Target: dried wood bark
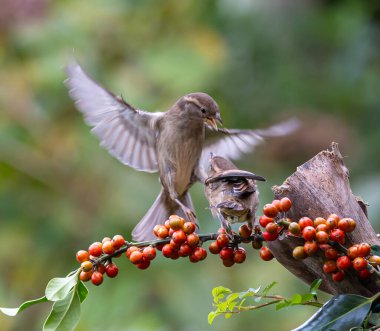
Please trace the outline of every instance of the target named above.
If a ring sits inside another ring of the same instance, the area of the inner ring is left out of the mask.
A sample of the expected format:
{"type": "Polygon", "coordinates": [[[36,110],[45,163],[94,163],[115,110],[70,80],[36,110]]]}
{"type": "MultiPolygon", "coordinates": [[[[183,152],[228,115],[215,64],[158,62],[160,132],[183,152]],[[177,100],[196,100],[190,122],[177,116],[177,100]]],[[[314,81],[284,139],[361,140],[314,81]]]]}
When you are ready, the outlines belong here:
{"type": "MultiPolygon", "coordinates": [[[[348,235],[348,239],[345,246],[348,247],[355,243],[366,242],[370,244],[380,244],[379,240],[367,217],[366,207],[362,199],[353,195],[350,187],[348,170],[344,164],[342,156],[336,143],[332,143],[330,150],[323,151],[302,165],[280,186],[274,186],[272,190],[276,198],[288,197],[292,200],[293,204],[288,216],[295,221],[301,217],[307,216],[313,219],[319,216],[326,218],[330,213],[335,213],[341,217],[350,217],[357,221],[356,229],[348,235]]],[[[268,246],[277,260],[296,276],[309,284],[318,277],[324,279],[320,289],[334,295],[345,293],[359,294],[367,297],[379,292],[380,288],[375,276],[368,280],[364,281],[359,280],[354,270],[350,271],[342,282],[333,282],[330,275],[323,273],[322,266],[325,260],[323,252],[319,250],[317,254],[300,261],[292,258],[292,251],[295,246],[303,245],[304,240],[296,238],[286,238],[268,243],[268,246]]]]}

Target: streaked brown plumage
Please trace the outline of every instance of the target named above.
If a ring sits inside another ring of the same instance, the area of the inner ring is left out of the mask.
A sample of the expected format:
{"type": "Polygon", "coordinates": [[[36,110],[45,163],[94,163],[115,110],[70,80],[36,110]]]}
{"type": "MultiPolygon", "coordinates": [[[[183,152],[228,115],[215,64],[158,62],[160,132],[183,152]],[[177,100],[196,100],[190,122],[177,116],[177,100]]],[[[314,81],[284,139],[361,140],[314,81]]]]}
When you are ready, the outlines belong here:
{"type": "Polygon", "coordinates": [[[247,171],[240,170],[231,162],[219,156],[211,155],[209,171],[208,173],[209,177],[205,181],[205,194],[209,202],[213,216],[219,219],[221,225],[231,237],[231,229],[230,224],[238,222],[247,222],[251,229],[255,220],[255,214],[257,210],[259,202],[256,180],[265,181],[265,178],[247,171]]]}
{"type": "Polygon", "coordinates": [[[77,107],[84,116],[86,123],[93,127],[92,131],[101,141],[101,146],[105,147],[111,154],[124,164],[128,165],[137,170],[149,172],[159,172],[162,189],[155,202],[135,228],[132,233],[134,240],[149,240],[154,236],[152,230],[155,225],[163,222],[172,214],[178,214],[195,222],[195,216],[190,196],[188,192],[189,187],[198,180],[204,182],[210,152],[229,158],[236,159],[262,142],[264,137],[279,136],[292,132],[299,124],[293,120],[262,130],[229,130],[217,128],[217,122],[221,122],[218,104],[208,95],[200,92],[188,94],[182,97],[165,113],[158,112],[151,113],[136,109],[121,98],[108,91],[89,78],[76,62],[66,68],[68,78],[65,82],[69,89],[70,96],[74,99],[77,107]]]}

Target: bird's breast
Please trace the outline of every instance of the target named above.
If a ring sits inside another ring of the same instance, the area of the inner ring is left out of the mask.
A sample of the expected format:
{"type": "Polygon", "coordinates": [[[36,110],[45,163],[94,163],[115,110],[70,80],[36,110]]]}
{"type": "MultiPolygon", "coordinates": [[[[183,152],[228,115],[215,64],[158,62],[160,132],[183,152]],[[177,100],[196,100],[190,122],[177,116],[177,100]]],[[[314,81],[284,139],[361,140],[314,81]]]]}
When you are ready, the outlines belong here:
{"type": "MultiPolygon", "coordinates": [[[[188,187],[191,182],[191,178],[195,169],[198,165],[199,159],[202,151],[204,138],[204,127],[199,125],[195,126],[190,124],[187,126],[180,126],[168,125],[162,130],[157,143],[158,159],[162,182],[162,172],[170,171],[173,175],[172,182],[177,193],[180,195],[187,191],[188,187]]],[[[167,181],[162,185],[171,185],[167,181]]]]}

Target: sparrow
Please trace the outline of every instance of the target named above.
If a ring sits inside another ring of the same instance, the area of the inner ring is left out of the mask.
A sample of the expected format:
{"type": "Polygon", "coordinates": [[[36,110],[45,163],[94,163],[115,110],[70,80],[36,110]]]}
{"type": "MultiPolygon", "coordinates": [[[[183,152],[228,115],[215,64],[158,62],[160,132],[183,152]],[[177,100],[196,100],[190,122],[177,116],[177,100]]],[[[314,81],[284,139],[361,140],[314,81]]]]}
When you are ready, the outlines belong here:
{"type": "Polygon", "coordinates": [[[250,229],[252,229],[259,202],[259,192],[257,188],[256,181],[265,181],[265,178],[250,172],[238,169],[232,162],[220,156],[216,156],[211,153],[210,163],[208,177],[205,181],[204,190],[206,198],[208,199],[212,214],[216,218],[218,218],[222,226],[226,231],[229,237],[233,238],[230,224],[246,221],[250,229]]]}
{"type": "Polygon", "coordinates": [[[156,225],[164,223],[170,215],[176,214],[196,223],[196,218],[188,189],[197,181],[203,182],[207,176],[206,172],[210,151],[224,157],[234,159],[238,158],[244,153],[250,152],[254,147],[262,143],[265,137],[281,136],[292,132],[298,125],[297,120],[290,120],[263,130],[229,130],[217,127],[222,121],[218,105],[212,97],[202,92],[191,93],[179,98],[167,112],[148,112],[135,108],[122,98],[108,91],[93,80],[86,74],[78,63],[74,62],[65,68],[67,76],[65,83],[78,110],[83,114],[85,122],[92,127],[92,133],[100,139],[102,147],[106,148],[110,154],[126,165],[140,171],[151,172],[158,172],[162,188],[154,203],[132,232],[133,239],[140,241],[150,240],[154,237],[152,228],[156,225]]]}

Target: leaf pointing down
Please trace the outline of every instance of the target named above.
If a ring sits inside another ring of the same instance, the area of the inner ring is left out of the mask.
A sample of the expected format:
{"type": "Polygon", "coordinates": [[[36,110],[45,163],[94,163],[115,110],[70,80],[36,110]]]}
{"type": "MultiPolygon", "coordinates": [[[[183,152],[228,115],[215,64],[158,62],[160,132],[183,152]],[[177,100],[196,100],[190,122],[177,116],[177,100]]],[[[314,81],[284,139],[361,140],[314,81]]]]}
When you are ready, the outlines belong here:
{"type": "Polygon", "coordinates": [[[19,313],[32,305],[48,301],[48,300],[45,295],[44,297],[43,297],[36,299],[27,301],[23,303],[17,308],[0,308],[0,311],[5,314],[9,316],[15,316],[19,313]]]}

